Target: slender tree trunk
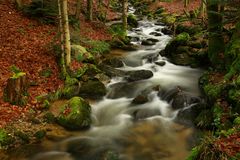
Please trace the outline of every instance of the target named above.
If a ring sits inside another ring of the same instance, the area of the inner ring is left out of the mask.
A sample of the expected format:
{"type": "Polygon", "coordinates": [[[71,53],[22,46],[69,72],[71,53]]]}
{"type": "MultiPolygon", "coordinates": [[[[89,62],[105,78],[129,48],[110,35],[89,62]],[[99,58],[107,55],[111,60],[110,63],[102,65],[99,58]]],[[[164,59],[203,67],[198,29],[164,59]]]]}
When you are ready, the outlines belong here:
{"type": "Polygon", "coordinates": [[[60,37],[61,45],[60,43],[61,47],[61,63],[60,61],[62,69],[64,76],[66,73],[65,59],[65,55],[64,52],[65,54],[64,45],[64,35],[63,28],[62,13],[62,7],[61,0],[58,0],[58,9],[59,13],[58,17],[59,21],[59,27],[60,37]]]}
{"type": "Polygon", "coordinates": [[[15,0],[16,3],[18,8],[21,9],[23,8],[23,4],[22,0],[15,0]]]}
{"type": "Polygon", "coordinates": [[[126,32],[127,30],[127,16],[128,12],[127,14],[128,6],[128,0],[122,0],[122,4],[123,8],[122,13],[122,20],[123,28],[126,32]]]}
{"type": "Polygon", "coordinates": [[[209,34],[208,49],[208,55],[211,62],[213,66],[217,67],[217,68],[222,65],[220,64],[224,62],[223,61],[221,58],[222,54],[223,56],[224,48],[224,42],[222,34],[222,30],[223,26],[222,21],[222,15],[219,13],[218,4],[217,2],[213,2],[212,0],[207,0],[207,7],[208,13],[207,11],[208,17],[208,30],[209,34]]]}
{"type": "Polygon", "coordinates": [[[76,18],[78,18],[79,20],[81,12],[82,2],[81,1],[83,0],[77,0],[76,13],[75,14],[76,18]]]}
{"type": "Polygon", "coordinates": [[[188,3],[189,5],[189,0],[184,0],[184,7],[187,7],[188,3]]]}
{"type": "Polygon", "coordinates": [[[87,0],[87,19],[90,21],[94,20],[93,19],[93,0],[87,0]]]}
{"type": "Polygon", "coordinates": [[[66,65],[68,68],[71,62],[71,53],[70,38],[69,26],[68,19],[68,13],[67,0],[62,0],[62,9],[61,7],[62,15],[63,28],[64,36],[64,44],[66,65]]]}

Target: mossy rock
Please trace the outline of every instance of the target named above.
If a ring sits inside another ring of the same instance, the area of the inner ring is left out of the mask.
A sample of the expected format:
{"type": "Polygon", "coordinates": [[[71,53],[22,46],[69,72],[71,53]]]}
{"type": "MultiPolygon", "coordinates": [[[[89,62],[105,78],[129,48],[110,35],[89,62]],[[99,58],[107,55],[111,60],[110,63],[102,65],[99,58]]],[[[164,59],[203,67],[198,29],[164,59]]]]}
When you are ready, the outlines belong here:
{"type": "Polygon", "coordinates": [[[166,24],[169,25],[173,25],[176,21],[176,16],[172,15],[168,15],[164,17],[163,17],[162,21],[166,24]]]}
{"type": "Polygon", "coordinates": [[[2,146],[6,146],[11,144],[13,140],[11,136],[9,136],[9,135],[4,129],[0,128],[0,149],[2,146]]]}
{"type": "Polygon", "coordinates": [[[162,7],[158,8],[154,13],[155,15],[159,15],[163,13],[164,12],[164,8],[162,7]]]}
{"type": "Polygon", "coordinates": [[[133,14],[129,14],[127,18],[127,22],[130,27],[136,28],[138,26],[138,22],[136,18],[133,14]]]}
{"type": "Polygon", "coordinates": [[[71,45],[71,50],[72,54],[71,52],[73,58],[77,60],[79,62],[83,62],[94,63],[95,60],[94,59],[93,55],[91,53],[87,52],[87,50],[83,47],[80,45],[71,45]]]}
{"type": "Polygon", "coordinates": [[[190,39],[190,37],[188,33],[184,32],[182,33],[181,33],[175,37],[177,38],[173,39],[179,44],[186,44],[186,41],[187,43],[190,39]]]}
{"type": "Polygon", "coordinates": [[[106,95],[107,91],[105,85],[97,79],[91,79],[93,80],[89,80],[85,82],[82,82],[79,93],[79,95],[84,97],[89,98],[97,99],[102,97],[106,95]]]}
{"type": "Polygon", "coordinates": [[[181,34],[179,33],[185,32],[191,35],[197,34],[198,33],[202,31],[202,28],[201,27],[196,25],[197,26],[190,26],[182,25],[181,23],[177,25],[176,30],[176,34],[181,34]]]}
{"type": "Polygon", "coordinates": [[[59,124],[67,129],[74,130],[82,129],[90,127],[91,123],[91,107],[83,98],[79,97],[73,97],[62,106],[61,105],[61,110],[59,115],[57,117],[57,121],[59,124]]]}
{"type": "Polygon", "coordinates": [[[78,95],[79,91],[79,85],[65,85],[63,89],[61,91],[61,97],[67,99],[69,99],[73,97],[78,95]]]}
{"type": "Polygon", "coordinates": [[[77,69],[72,71],[70,71],[70,73],[71,77],[79,79],[81,79],[82,76],[86,74],[89,74],[91,71],[91,75],[99,73],[101,73],[101,72],[94,64],[84,63],[83,64],[83,65],[77,69]]]}

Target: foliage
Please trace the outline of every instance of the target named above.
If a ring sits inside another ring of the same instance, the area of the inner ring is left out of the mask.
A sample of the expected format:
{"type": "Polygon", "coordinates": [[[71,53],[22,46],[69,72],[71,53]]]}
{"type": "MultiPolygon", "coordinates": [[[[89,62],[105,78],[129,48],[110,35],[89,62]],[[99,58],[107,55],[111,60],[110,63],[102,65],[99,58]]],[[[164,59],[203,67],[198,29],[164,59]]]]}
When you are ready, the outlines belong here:
{"type": "Polygon", "coordinates": [[[0,128],[0,149],[2,145],[3,146],[10,144],[8,143],[11,143],[11,138],[8,134],[4,129],[0,128]]]}
{"type": "Polygon", "coordinates": [[[127,22],[130,27],[132,27],[136,28],[138,26],[138,22],[136,18],[133,14],[129,14],[127,18],[127,22]]]}
{"type": "Polygon", "coordinates": [[[110,46],[107,42],[103,41],[95,40],[91,40],[87,42],[87,46],[88,44],[89,48],[87,48],[88,51],[94,55],[98,54],[102,54],[107,53],[110,51],[110,46]]]}
{"type": "Polygon", "coordinates": [[[119,37],[124,39],[126,35],[126,33],[121,24],[114,24],[113,26],[112,24],[109,30],[109,31],[112,35],[114,37],[119,37]]]}
{"type": "Polygon", "coordinates": [[[28,5],[24,6],[23,11],[26,15],[30,17],[39,19],[41,22],[49,24],[52,24],[56,23],[56,19],[58,15],[58,10],[56,0],[50,1],[51,0],[46,1],[38,0],[34,0],[28,5]]]}

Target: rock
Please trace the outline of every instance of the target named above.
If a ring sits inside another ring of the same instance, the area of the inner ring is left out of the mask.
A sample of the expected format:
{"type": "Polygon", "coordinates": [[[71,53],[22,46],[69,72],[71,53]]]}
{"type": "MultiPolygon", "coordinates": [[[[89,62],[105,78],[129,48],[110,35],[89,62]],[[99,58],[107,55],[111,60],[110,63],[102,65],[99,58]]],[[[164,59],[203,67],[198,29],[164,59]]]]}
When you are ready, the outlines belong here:
{"type": "Polygon", "coordinates": [[[172,35],[173,33],[173,31],[167,28],[163,28],[162,30],[161,28],[161,32],[166,35],[172,35]]]}
{"type": "Polygon", "coordinates": [[[155,64],[161,66],[163,66],[167,63],[164,61],[156,61],[158,62],[154,62],[155,64]]]}
{"type": "Polygon", "coordinates": [[[152,53],[154,54],[150,54],[142,57],[143,59],[147,59],[149,63],[150,62],[151,63],[157,60],[159,55],[156,53],[152,53]]]}
{"type": "Polygon", "coordinates": [[[126,72],[118,69],[116,69],[108,65],[101,64],[100,66],[99,64],[99,67],[107,76],[112,77],[117,77],[115,76],[121,77],[125,76],[126,72]]]}
{"type": "Polygon", "coordinates": [[[139,120],[148,118],[154,116],[161,115],[161,114],[160,110],[156,108],[157,109],[140,108],[142,109],[139,109],[133,112],[134,121],[135,120],[139,120]]]}
{"type": "Polygon", "coordinates": [[[126,79],[131,82],[133,81],[137,81],[147,79],[152,77],[153,75],[152,71],[148,70],[138,70],[134,71],[129,71],[125,74],[127,74],[127,78],[126,79]]]}
{"type": "Polygon", "coordinates": [[[143,104],[149,101],[148,97],[144,95],[139,95],[133,99],[132,104],[143,104]]]}
{"type": "Polygon", "coordinates": [[[177,44],[183,44],[181,45],[186,44],[186,42],[190,40],[190,37],[188,33],[184,32],[180,33],[180,34],[176,36],[175,41],[179,43],[177,44]]]}
{"type": "Polygon", "coordinates": [[[180,92],[181,92],[181,88],[178,86],[171,88],[167,90],[160,90],[158,94],[158,95],[161,99],[166,101],[169,102],[180,92]]]}
{"type": "Polygon", "coordinates": [[[115,68],[123,67],[124,65],[122,61],[121,60],[121,59],[114,57],[116,58],[113,58],[107,59],[103,61],[103,64],[108,65],[115,68]]]}
{"type": "Polygon", "coordinates": [[[162,50],[158,53],[162,56],[165,56],[166,54],[165,50],[162,50]]]}
{"type": "Polygon", "coordinates": [[[133,14],[129,14],[127,18],[127,22],[130,27],[136,28],[138,26],[138,22],[136,18],[133,14]]]}
{"type": "Polygon", "coordinates": [[[148,38],[147,41],[158,42],[160,41],[157,39],[152,38],[148,38]]]}
{"type": "Polygon", "coordinates": [[[79,92],[79,95],[87,98],[92,98],[97,99],[102,97],[106,95],[107,91],[105,85],[97,79],[91,79],[93,80],[89,80],[85,82],[82,82],[79,92]]]}
{"type": "Polygon", "coordinates": [[[193,96],[183,92],[178,92],[178,93],[173,99],[172,104],[172,108],[176,110],[177,109],[178,109],[190,106],[191,105],[196,104],[201,102],[201,99],[198,97],[193,96]]]}
{"type": "Polygon", "coordinates": [[[127,37],[131,40],[129,41],[136,42],[137,42],[141,39],[138,37],[129,37],[131,36],[127,37]]]}
{"type": "Polygon", "coordinates": [[[88,52],[87,51],[85,48],[80,45],[71,45],[71,53],[73,58],[80,62],[94,63],[94,58],[92,54],[88,52]]]}
{"type": "Polygon", "coordinates": [[[155,24],[155,25],[159,26],[163,26],[166,25],[162,22],[157,22],[153,24],[155,24]]]}
{"type": "Polygon", "coordinates": [[[162,34],[158,32],[152,32],[148,35],[158,36],[162,36],[162,34]]]}
{"type": "Polygon", "coordinates": [[[90,127],[91,123],[91,108],[89,104],[83,99],[80,97],[73,97],[65,104],[62,106],[61,107],[61,111],[59,115],[57,117],[57,122],[62,126],[67,129],[75,130],[82,129],[90,127]]]}
{"type": "Polygon", "coordinates": [[[195,104],[190,106],[186,108],[181,109],[178,113],[176,117],[175,122],[186,125],[190,125],[190,126],[194,124],[194,121],[196,118],[204,108],[205,107],[205,103],[197,103],[195,104]]]}
{"type": "Polygon", "coordinates": [[[122,82],[111,85],[110,88],[111,88],[110,91],[107,96],[109,98],[114,99],[123,97],[132,98],[136,97],[141,91],[141,87],[143,84],[144,83],[140,81],[136,81],[134,82],[129,83],[127,82],[122,82]]]}
{"type": "Polygon", "coordinates": [[[155,44],[155,42],[148,40],[143,40],[141,43],[141,44],[146,46],[150,46],[155,44]]]}

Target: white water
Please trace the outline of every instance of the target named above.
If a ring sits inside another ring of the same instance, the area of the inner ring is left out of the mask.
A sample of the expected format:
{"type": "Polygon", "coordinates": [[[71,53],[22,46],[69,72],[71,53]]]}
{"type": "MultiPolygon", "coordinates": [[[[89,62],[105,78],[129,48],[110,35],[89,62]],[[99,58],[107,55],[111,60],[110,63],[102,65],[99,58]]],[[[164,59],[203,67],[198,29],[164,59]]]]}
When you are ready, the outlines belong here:
{"type": "MultiPolygon", "coordinates": [[[[129,93],[132,93],[131,96],[124,96],[120,98],[110,99],[106,96],[100,101],[92,105],[92,110],[93,124],[89,131],[83,133],[79,136],[72,137],[61,142],[57,145],[58,151],[44,153],[36,156],[33,160],[49,160],[55,157],[60,157],[64,160],[74,160],[78,159],[85,160],[101,160],[100,156],[106,150],[111,150],[115,151],[120,155],[120,159],[127,160],[160,160],[158,159],[179,160],[184,159],[188,153],[186,149],[186,139],[190,134],[190,130],[186,129],[182,131],[182,126],[177,125],[171,121],[176,117],[177,110],[173,111],[170,104],[163,100],[157,95],[157,91],[151,91],[148,95],[149,102],[139,105],[133,105],[132,101],[135,96],[147,89],[157,86],[164,89],[179,86],[192,95],[199,95],[198,84],[198,79],[201,73],[200,70],[182,66],[178,66],[171,63],[165,57],[161,57],[158,53],[162,50],[171,39],[171,37],[163,34],[159,31],[163,36],[154,36],[148,34],[164,27],[155,25],[154,23],[146,20],[141,20],[139,28],[131,30],[128,35],[132,37],[138,37],[140,40],[132,43],[140,46],[140,50],[128,52],[124,60],[125,66],[119,69],[127,71],[134,70],[139,70],[143,69],[152,71],[154,75],[152,78],[136,82],[132,82],[134,90],[129,87],[129,93]],[[142,46],[141,41],[148,38],[153,38],[159,40],[154,46],[142,46]],[[151,55],[157,55],[153,62],[149,62],[145,57],[151,55]],[[75,149],[77,153],[68,150],[70,144],[74,144],[75,149]],[[163,61],[167,62],[164,66],[158,66],[154,62],[163,61]],[[134,120],[133,114],[137,111],[136,115],[141,118],[134,120]]],[[[112,86],[122,82],[127,83],[122,77],[114,77],[107,86],[110,94],[112,90],[112,86]]]]}

